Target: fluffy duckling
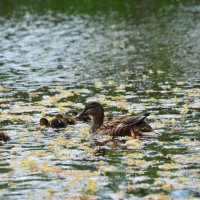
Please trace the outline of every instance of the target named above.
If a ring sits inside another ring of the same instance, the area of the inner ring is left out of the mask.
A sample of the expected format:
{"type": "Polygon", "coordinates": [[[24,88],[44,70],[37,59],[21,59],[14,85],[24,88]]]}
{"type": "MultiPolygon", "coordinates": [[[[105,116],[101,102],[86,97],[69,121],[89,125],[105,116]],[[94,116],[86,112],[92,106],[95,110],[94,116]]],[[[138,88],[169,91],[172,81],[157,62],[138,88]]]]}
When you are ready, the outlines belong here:
{"type": "Polygon", "coordinates": [[[135,138],[140,135],[144,132],[153,132],[153,128],[144,121],[147,116],[149,116],[149,114],[140,115],[136,116],[127,116],[112,120],[108,121],[104,123],[104,110],[101,104],[98,102],[93,101],[86,104],[84,109],[80,114],[75,117],[81,119],[83,115],[84,116],[91,116],[93,119],[93,124],[91,128],[90,132],[100,134],[104,134],[114,136],[112,137],[119,136],[131,136],[135,138]]]}
{"type": "Polygon", "coordinates": [[[67,124],[71,125],[75,125],[76,123],[75,119],[71,118],[61,114],[57,114],[55,117],[56,119],[60,119],[64,120],[67,124]]]}
{"type": "Polygon", "coordinates": [[[0,141],[7,142],[10,140],[10,137],[6,134],[2,132],[0,132],[0,141]]]}
{"type": "Polygon", "coordinates": [[[49,120],[45,118],[41,118],[40,121],[40,126],[50,127],[58,129],[61,128],[66,128],[67,124],[67,123],[64,119],[60,118],[55,118],[50,121],[49,120]]]}
{"type": "MultiPolygon", "coordinates": [[[[92,119],[90,116],[83,115],[81,118],[81,120],[85,122],[89,122],[93,120],[92,119]]],[[[78,114],[78,112],[74,111],[71,113],[76,117],[78,114]]],[[[77,119],[79,120],[78,117],[77,119]]]]}

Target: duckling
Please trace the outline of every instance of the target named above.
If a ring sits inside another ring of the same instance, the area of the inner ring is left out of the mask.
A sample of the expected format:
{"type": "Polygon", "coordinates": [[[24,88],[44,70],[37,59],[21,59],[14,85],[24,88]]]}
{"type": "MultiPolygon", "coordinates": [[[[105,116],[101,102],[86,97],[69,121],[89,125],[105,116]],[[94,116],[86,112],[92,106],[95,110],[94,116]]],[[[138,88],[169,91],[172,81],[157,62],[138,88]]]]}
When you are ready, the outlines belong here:
{"type": "Polygon", "coordinates": [[[55,117],[56,119],[60,119],[64,120],[67,124],[71,125],[75,125],[76,123],[75,119],[71,118],[61,114],[57,114],[55,117]]]}
{"type": "Polygon", "coordinates": [[[0,141],[6,142],[10,140],[10,137],[6,134],[2,132],[0,132],[0,141]]]}
{"type": "MultiPolygon", "coordinates": [[[[85,116],[87,115],[83,116],[82,115],[81,120],[85,122],[89,122],[93,120],[92,119],[90,116],[85,116]]],[[[75,117],[79,114],[78,113],[77,111],[73,111],[72,113],[75,117]]],[[[79,119],[78,118],[78,120],[79,120],[79,119]]]]}
{"type": "Polygon", "coordinates": [[[49,120],[45,118],[41,118],[40,121],[40,126],[50,127],[58,129],[59,128],[66,128],[67,124],[68,123],[64,120],[60,118],[55,118],[50,121],[49,120]]]}
{"type": "Polygon", "coordinates": [[[133,116],[127,116],[112,120],[108,121],[104,123],[104,110],[102,105],[98,102],[93,101],[86,104],[84,109],[80,114],[76,116],[76,118],[80,118],[83,116],[92,116],[93,120],[93,124],[90,130],[91,133],[103,134],[110,135],[114,137],[117,136],[131,136],[135,138],[136,138],[142,134],[142,132],[153,132],[153,128],[144,121],[147,116],[149,116],[149,113],[143,115],[133,116]]]}

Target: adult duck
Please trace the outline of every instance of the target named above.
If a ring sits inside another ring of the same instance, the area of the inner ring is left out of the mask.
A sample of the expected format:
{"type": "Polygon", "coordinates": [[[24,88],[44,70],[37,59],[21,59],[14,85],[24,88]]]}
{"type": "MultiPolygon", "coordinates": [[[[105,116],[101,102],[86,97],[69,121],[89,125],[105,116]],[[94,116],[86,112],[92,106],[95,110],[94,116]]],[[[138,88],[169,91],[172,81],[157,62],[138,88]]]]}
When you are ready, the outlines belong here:
{"type": "Polygon", "coordinates": [[[82,116],[91,116],[93,119],[93,124],[90,130],[90,132],[100,134],[104,134],[114,136],[112,137],[119,136],[131,136],[135,138],[138,136],[142,135],[143,132],[153,132],[153,130],[151,126],[144,121],[147,116],[149,116],[149,113],[145,114],[136,116],[127,116],[112,120],[108,121],[104,123],[104,110],[102,105],[98,102],[93,101],[86,104],[84,109],[81,113],[76,116],[76,118],[82,118],[82,116]]]}

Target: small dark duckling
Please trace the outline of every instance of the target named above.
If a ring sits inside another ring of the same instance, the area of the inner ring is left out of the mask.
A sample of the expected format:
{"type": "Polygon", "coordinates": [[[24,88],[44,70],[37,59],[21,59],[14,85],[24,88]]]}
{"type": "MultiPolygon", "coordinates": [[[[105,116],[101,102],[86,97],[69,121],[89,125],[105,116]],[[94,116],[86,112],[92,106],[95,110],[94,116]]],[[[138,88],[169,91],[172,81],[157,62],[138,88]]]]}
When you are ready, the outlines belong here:
{"type": "Polygon", "coordinates": [[[0,141],[7,142],[10,140],[10,137],[6,134],[2,132],[0,132],[0,141]]]}
{"type": "Polygon", "coordinates": [[[56,119],[60,119],[64,120],[67,124],[71,125],[75,125],[76,123],[75,119],[71,118],[61,114],[57,114],[55,117],[56,119]]]}
{"type": "Polygon", "coordinates": [[[45,118],[41,118],[40,121],[40,126],[43,126],[50,127],[58,129],[59,128],[66,128],[67,126],[67,125],[66,121],[60,118],[55,118],[50,121],[49,120],[45,118]]]}
{"type": "Polygon", "coordinates": [[[76,118],[80,118],[83,116],[92,116],[93,120],[93,124],[91,128],[90,132],[100,134],[104,134],[114,136],[112,137],[119,136],[131,136],[135,138],[141,135],[143,131],[144,132],[153,132],[153,128],[144,121],[147,116],[150,114],[146,114],[137,116],[127,116],[112,120],[110,120],[104,123],[104,110],[102,106],[99,102],[90,102],[86,104],[84,109],[80,114],[76,116],[76,118]]]}

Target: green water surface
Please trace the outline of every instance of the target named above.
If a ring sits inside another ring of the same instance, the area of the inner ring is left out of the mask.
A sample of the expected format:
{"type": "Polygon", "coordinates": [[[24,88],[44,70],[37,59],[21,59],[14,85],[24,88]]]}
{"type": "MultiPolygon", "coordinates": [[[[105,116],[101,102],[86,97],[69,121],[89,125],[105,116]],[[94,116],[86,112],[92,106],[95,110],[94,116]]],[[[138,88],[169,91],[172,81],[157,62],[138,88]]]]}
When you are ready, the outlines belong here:
{"type": "Polygon", "coordinates": [[[200,120],[200,6],[199,1],[158,1],[109,0],[105,1],[91,0],[64,0],[60,1],[46,0],[0,0],[0,131],[6,132],[12,139],[8,143],[0,146],[0,199],[135,199],[200,199],[200,194],[200,120]],[[35,130],[40,118],[45,116],[49,118],[58,113],[62,113],[83,110],[85,102],[92,100],[101,101],[106,111],[106,119],[118,117],[133,113],[152,113],[147,121],[161,136],[154,138],[135,140],[131,138],[119,138],[114,141],[106,142],[110,138],[93,136],[88,133],[90,123],[79,123],[60,131],[55,131],[51,129],[41,130],[35,130]]]}

